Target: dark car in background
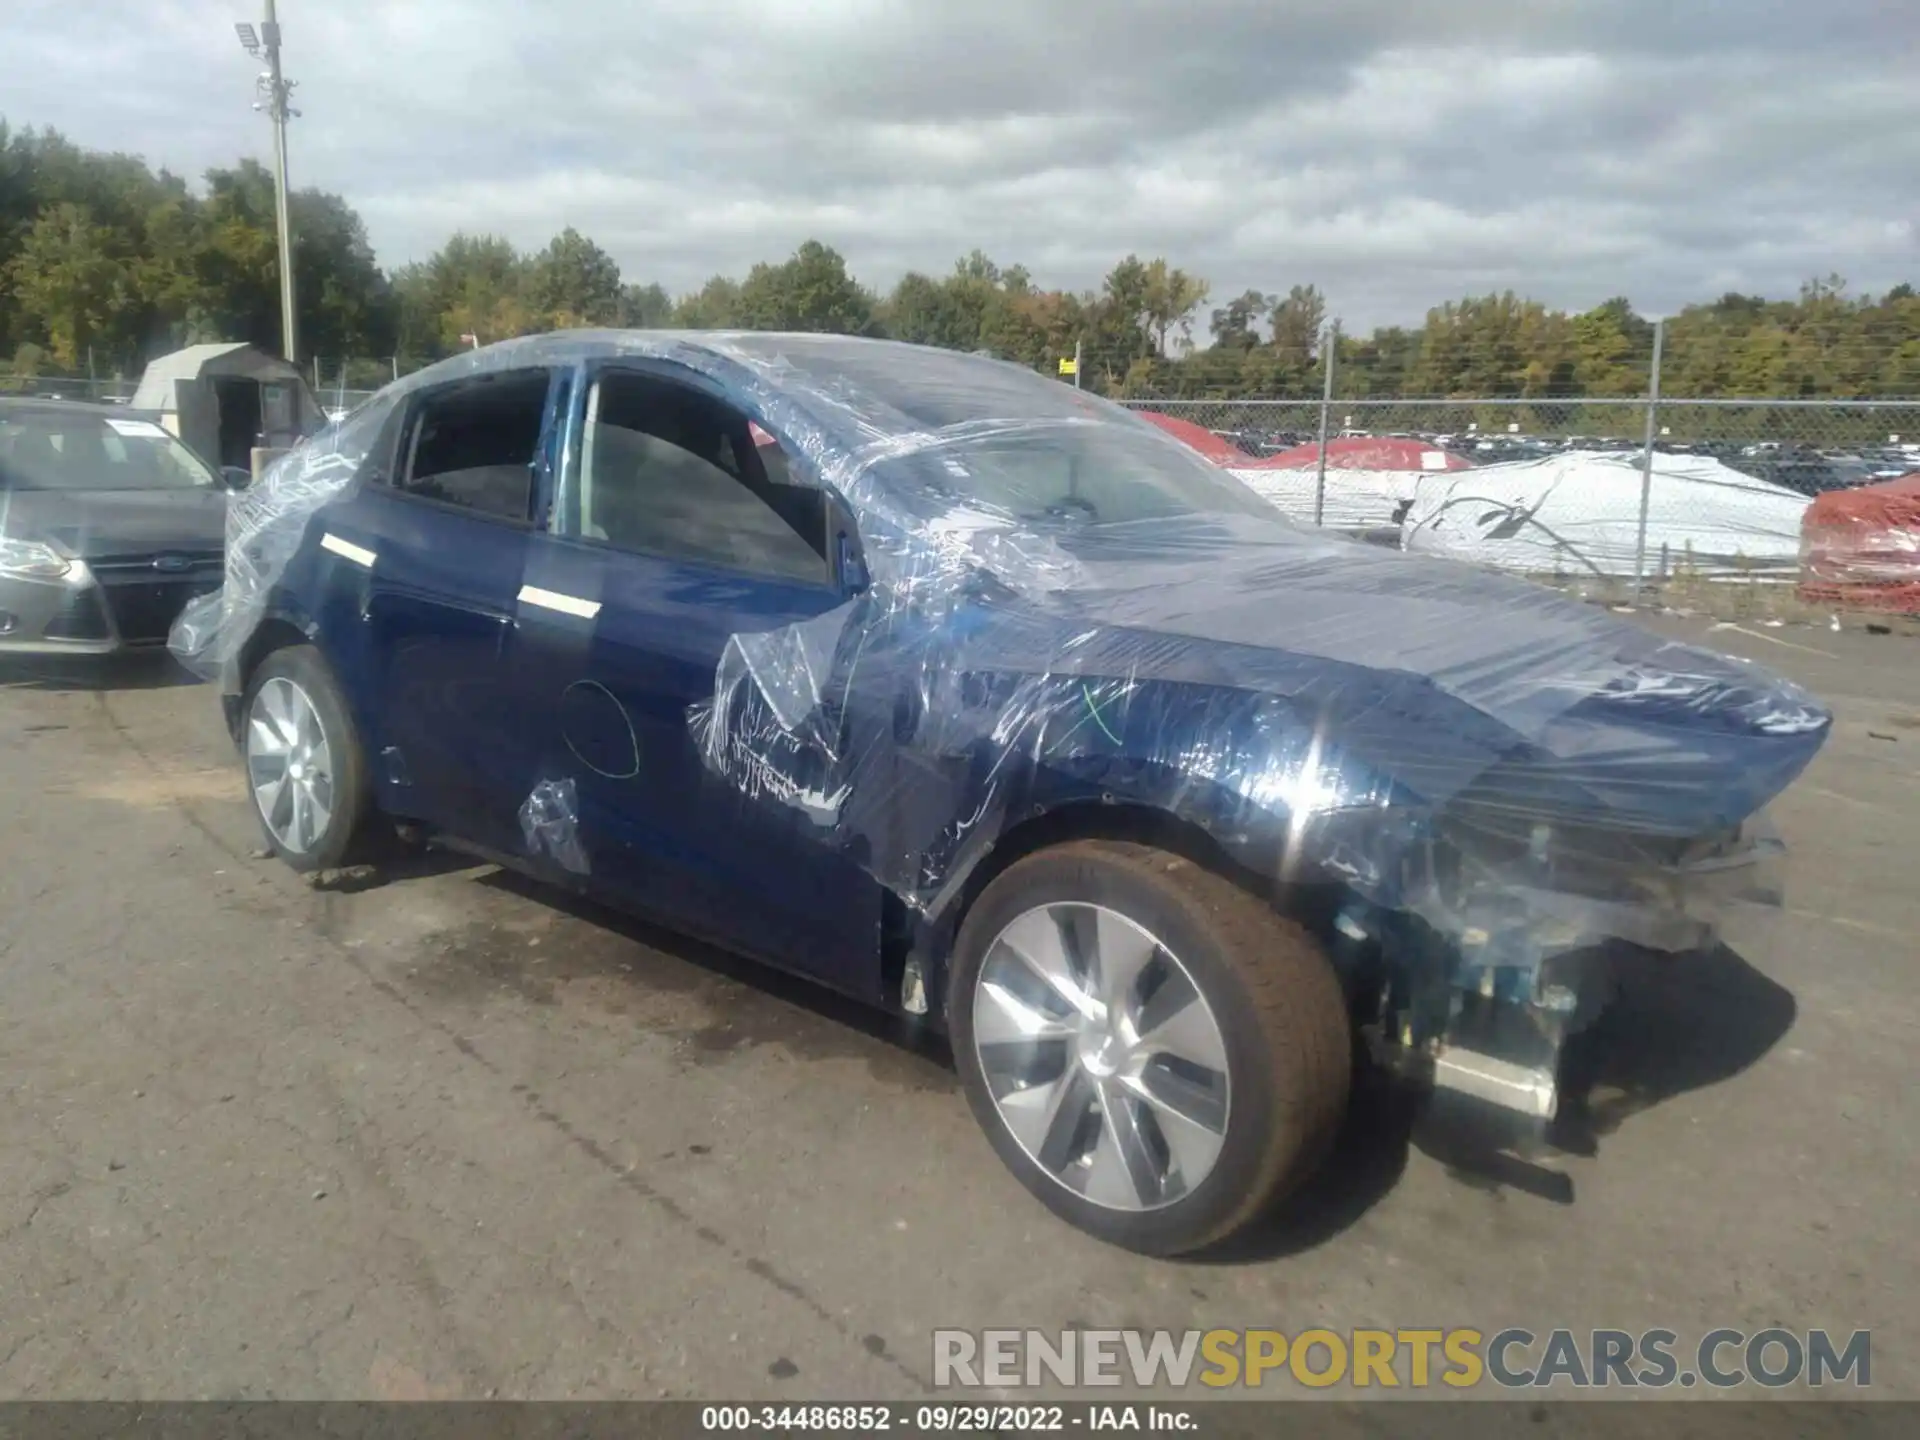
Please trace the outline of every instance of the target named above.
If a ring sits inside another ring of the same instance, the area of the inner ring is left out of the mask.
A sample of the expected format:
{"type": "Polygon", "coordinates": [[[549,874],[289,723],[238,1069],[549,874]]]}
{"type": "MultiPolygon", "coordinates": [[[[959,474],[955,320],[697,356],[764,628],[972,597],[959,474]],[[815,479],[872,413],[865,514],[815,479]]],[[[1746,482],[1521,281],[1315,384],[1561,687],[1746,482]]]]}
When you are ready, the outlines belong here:
{"type": "Polygon", "coordinates": [[[56,400],[0,400],[0,654],[93,655],[163,643],[185,604],[221,584],[227,491],[214,472],[151,417],[122,408],[56,400]]]}
{"type": "Polygon", "coordinates": [[[1877,477],[1875,466],[1858,455],[1798,446],[1752,445],[1736,447],[1719,446],[1723,462],[1749,475],[1809,497],[1870,483],[1877,477]]]}
{"type": "Polygon", "coordinates": [[[1242,1228],[1314,1170],[1342,1119],[1356,1047],[1407,1079],[1532,1124],[1555,1115],[1561,1045],[1606,1003],[1615,944],[1683,953],[1708,943],[1715,901],[1752,894],[1777,848],[1759,814],[1819,750],[1830,719],[1812,698],[1746,663],[1676,643],[1530,584],[1296,529],[1233,478],[1127,411],[1009,364],[911,346],[819,336],[581,333],[507,342],[408,377],[280,463],[235,504],[226,588],[182,618],[175,653],[220,686],[261,824],[274,852],[302,871],[345,864],[382,817],[946,1029],[968,1097],[996,1152],[1034,1194],[1078,1227],[1143,1252],[1191,1251],[1242,1228]]]}

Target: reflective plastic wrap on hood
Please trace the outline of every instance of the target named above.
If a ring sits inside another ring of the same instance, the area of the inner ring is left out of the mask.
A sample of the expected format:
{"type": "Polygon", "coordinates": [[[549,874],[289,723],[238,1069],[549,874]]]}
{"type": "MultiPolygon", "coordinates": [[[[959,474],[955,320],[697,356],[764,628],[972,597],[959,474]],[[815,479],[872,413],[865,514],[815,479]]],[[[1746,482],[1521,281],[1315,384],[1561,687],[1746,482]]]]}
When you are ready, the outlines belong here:
{"type": "Polygon", "coordinates": [[[1131,452],[1211,470],[1122,410],[971,357],[895,349],[884,382],[858,372],[836,341],[765,338],[758,367],[819,412],[837,406],[860,442],[821,457],[820,472],[859,515],[872,585],[831,614],[777,632],[737,635],[718,669],[715,700],[693,717],[709,764],[751,794],[805,811],[822,843],[844,846],[917,911],[939,912],[996,839],[1019,821],[1076,801],[1168,810],[1278,876],[1338,881],[1375,903],[1455,922],[1454,895],[1434,872],[1435,851],[1479,850],[1476,885],[1501,865],[1517,885],[1537,879],[1540,833],[1551,830],[1561,875],[1590,831],[1655,837],[1635,862],[1683,880],[1681,844],[1746,826],[1816,753],[1830,721],[1813,697],[1744,661],[1668,640],[1538,586],[1300,530],[1247,506],[1137,521],[1022,520],[973,488],[983,459],[1069,431],[1106,431],[1131,452]],[[872,393],[912,391],[938,391],[931,423],[902,423],[872,393]]]}
{"type": "Polygon", "coordinates": [[[918,909],[936,909],[1007,825],[1062,804],[1085,801],[1169,810],[1282,878],[1338,880],[1384,906],[1414,908],[1423,879],[1407,869],[1439,835],[1497,845],[1543,821],[1683,839],[1739,825],[1787,785],[1817,749],[1829,722],[1812,697],[1739,661],[1665,641],[1544,590],[1296,532],[1210,520],[1189,526],[1109,527],[1067,541],[1075,588],[1016,592],[990,572],[959,577],[944,591],[919,578],[909,597],[880,589],[807,626],[736,639],[720,669],[715,705],[696,717],[708,762],[751,792],[806,809],[828,843],[859,843],[874,874],[918,909]]]}

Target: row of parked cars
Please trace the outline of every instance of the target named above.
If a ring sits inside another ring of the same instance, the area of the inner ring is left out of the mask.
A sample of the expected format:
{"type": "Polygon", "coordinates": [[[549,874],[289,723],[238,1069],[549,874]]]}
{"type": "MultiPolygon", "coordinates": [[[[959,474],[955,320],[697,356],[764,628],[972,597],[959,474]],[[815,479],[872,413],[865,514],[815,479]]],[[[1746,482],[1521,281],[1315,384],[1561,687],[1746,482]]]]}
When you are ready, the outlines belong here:
{"type": "MultiPolygon", "coordinates": [[[[1662,454],[1709,458],[1742,473],[1808,496],[1866,485],[1909,474],[1920,467],[1920,445],[1838,448],[1779,442],[1690,441],[1656,440],[1654,449],[1662,454]]],[[[1560,439],[1513,436],[1486,437],[1434,435],[1431,441],[1480,464],[1542,458],[1571,451],[1620,453],[1642,450],[1645,441],[1627,437],[1571,437],[1560,439]]]]}
{"type": "Polygon", "coordinates": [[[85,652],[158,639],[172,609],[171,648],[223,707],[266,844],[297,871],[351,864],[397,829],[479,855],[792,971],[947,1035],[969,1101],[995,1152],[1039,1200],[1091,1234],[1149,1253],[1190,1252],[1248,1227],[1313,1174],[1341,1122],[1357,1062],[1381,1068],[1508,1147],[1555,1143],[1562,1046],[1604,1009],[1624,946],[1688,953],[1708,943],[1719,903],[1765,892],[1780,850],[1763,813],[1823,744],[1829,714],[1793,684],[1520,581],[1297,529],[1232,476],[1125,409],[992,359],[842,337],[585,332],[508,341],[406,377],[238,490],[137,417],[74,408],[9,408],[0,424],[0,651],[85,652]]]}
{"type": "MultiPolygon", "coordinates": [[[[1657,440],[1655,449],[1673,455],[1693,455],[1713,459],[1745,474],[1809,496],[1876,483],[1920,470],[1920,444],[1836,447],[1787,442],[1687,441],[1657,440]]],[[[1376,438],[1422,441],[1478,465],[1540,459],[1569,452],[1619,453],[1641,450],[1645,439],[1628,435],[1545,437],[1498,433],[1395,431],[1376,438]]],[[[1224,428],[1213,432],[1250,458],[1260,461],[1316,442],[1317,434],[1296,429],[1224,428]]],[[[1345,435],[1358,436],[1368,432],[1348,431],[1345,435]]]]}

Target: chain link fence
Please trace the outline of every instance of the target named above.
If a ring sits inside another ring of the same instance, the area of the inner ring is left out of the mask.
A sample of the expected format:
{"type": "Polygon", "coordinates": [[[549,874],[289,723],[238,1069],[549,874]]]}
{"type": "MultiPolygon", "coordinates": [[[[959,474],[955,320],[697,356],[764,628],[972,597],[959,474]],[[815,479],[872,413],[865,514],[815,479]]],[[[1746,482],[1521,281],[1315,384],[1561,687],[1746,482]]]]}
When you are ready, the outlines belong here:
{"type": "MultiPolygon", "coordinates": [[[[1920,530],[1873,518],[1871,487],[1920,473],[1920,398],[1842,400],[1663,393],[1663,377],[1689,392],[1731,386],[1744,377],[1699,348],[1665,351],[1657,329],[1644,349],[1614,357],[1618,388],[1640,372],[1642,394],[1606,396],[1558,394],[1555,374],[1536,375],[1543,393],[1459,398],[1370,393],[1386,378],[1380,356],[1321,345],[1312,371],[1286,379],[1257,373],[1261,357],[1226,363],[1204,395],[1152,393],[1158,375],[1139,370],[1117,399],[1165,426],[1260,492],[1294,520],[1407,550],[1442,555],[1562,585],[1594,598],[1807,619],[1852,606],[1920,613],[1920,530]],[[1343,374],[1325,360],[1345,356],[1343,374]]],[[[428,361],[395,358],[314,360],[309,378],[324,410],[337,416],[428,361]]],[[[0,374],[0,394],[126,403],[137,388],[133,379],[0,374]]],[[[1861,356],[1816,354],[1767,377],[1810,388],[1809,366],[1868,373],[1861,356]]],[[[1518,374],[1506,360],[1467,350],[1462,373],[1518,374]]]]}
{"type": "Polygon", "coordinates": [[[1257,380],[1274,362],[1257,348],[1133,376],[1120,399],[1200,448],[1299,522],[1562,584],[1594,597],[1778,616],[1854,607],[1920,612],[1920,371],[1902,334],[1849,332],[1838,316],[1812,316],[1797,328],[1754,326],[1741,318],[1642,323],[1599,344],[1594,332],[1551,338],[1453,325],[1437,311],[1415,347],[1394,346],[1395,331],[1343,342],[1337,323],[1324,328],[1304,370],[1298,356],[1283,388],[1230,392],[1233,364],[1257,380]]]}
{"type": "MultiPolygon", "coordinates": [[[[1846,587],[1803,585],[1821,521],[1839,497],[1920,472],[1920,401],[1815,402],[1784,399],[1482,399],[1131,399],[1124,401],[1241,478],[1295,520],[1383,544],[1477,563],[1622,602],[1647,594],[1669,604],[1798,618],[1859,602],[1883,609],[1884,594],[1853,596],[1846,587]]],[[[1913,608],[1920,611],[1920,533],[1854,536],[1914,582],[1913,608]]]]}
{"type": "MultiPolygon", "coordinates": [[[[359,358],[323,357],[301,363],[307,379],[323,409],[332,417],[347,412],[373,395],[386,383],[436,362],[431,358],[405,357],[359,358]]],[[[55,398],[84,402],[116,404],[130,403],[138,387],[138,377],[97,376],[44,368],[31,373],[0,373],[0,397],[55,398]]]]}
{"type": "Polygon", "coordinates": [[[47,398],[99,403],[128,403],[137,389],[137,380],[51,374],[0,374],[0,398],[47,398]]]}

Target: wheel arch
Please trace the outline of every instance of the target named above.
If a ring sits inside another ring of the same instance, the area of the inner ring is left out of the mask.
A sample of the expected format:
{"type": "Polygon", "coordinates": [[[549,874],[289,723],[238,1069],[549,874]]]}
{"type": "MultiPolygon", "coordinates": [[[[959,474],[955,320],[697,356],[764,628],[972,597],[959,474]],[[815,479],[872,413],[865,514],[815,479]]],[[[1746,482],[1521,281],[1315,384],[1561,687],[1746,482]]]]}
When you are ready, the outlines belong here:
{"type": "Polygon", "coordinates": [[[1029,815],[1002,830],[941,905],[921,918],[922,936],[917,949],[928,962],[925,976],[934,1012],[945,1024],[948,976],[960,927],[981,894],[1004,872],[1026,857],[1059,845],[1086,840],[1116,840],[1145,845],[1184,857],[1266,904],[1291,913],[1297,902],[1283,895],[1270,874],[1231,851],[1202,826],[1166,808],[1139,802],[1114,802],[1098,799],[1073,799],[1029,815]]]}
{"type": "Polygon", "coordinates": [[[1142,803],[1077,800],[1055,805],[1039,814],[1026,817],[1003,830],[992,847],[973,868],[951,905],[956,923],[988,885],[1015,862],[1048,847],[1082,840],[1115,840],[1144,844],[1183,856],[1267,899],[1272,891],[1252,867],[1235,858],[1210,832],[1170,810],[1142,803]]]}
{"type": "Polygon", "coordinates": [[[247,688],[260,665],[272,654],[280,650],[312,642],[313,627],[284,612],[275,612],[263,617],[231,660],[223,687],[222,706],[231,738],[238,744],[244,722],[244,702],[247,688]]]}
{"type": "Polygon", "coordinates": [[[276,651],[310,642],[313,638],[310,626],[304,626],[286,615],[275,615],[267,618],[254,630],[241,650],[237,663],[237,679],[243,692],[255,672],[268,656],[276,651]]]}

